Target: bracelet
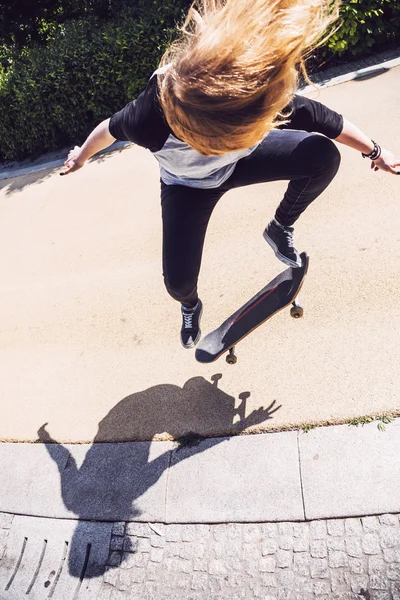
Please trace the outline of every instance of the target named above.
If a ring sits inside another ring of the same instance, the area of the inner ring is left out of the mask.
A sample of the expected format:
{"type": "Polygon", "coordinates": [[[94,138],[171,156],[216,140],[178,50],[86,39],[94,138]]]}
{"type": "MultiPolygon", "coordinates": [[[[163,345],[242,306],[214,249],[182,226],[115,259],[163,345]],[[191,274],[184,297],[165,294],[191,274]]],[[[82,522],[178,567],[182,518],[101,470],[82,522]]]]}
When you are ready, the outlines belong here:
{"type": "Polygon", "coordinates": [[[374,161],[375,160],[380,157],[381,153],[381,147],[373,140],[371,140],[374,145],[373,150],[368,154],[362,153],[363,158],[368,158],[374,161]]]}

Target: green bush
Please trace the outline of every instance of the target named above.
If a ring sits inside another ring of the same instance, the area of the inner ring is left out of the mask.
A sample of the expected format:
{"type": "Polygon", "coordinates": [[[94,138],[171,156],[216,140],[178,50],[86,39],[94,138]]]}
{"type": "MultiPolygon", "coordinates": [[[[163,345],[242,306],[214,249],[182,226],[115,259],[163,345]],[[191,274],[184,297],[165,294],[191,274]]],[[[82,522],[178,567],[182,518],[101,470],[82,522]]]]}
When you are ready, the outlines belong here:
{"type": "Polygon", "coordinates": [[[109,19],[122,4],[129,5],[136,5],[136,0],[7,0],[0,3],[0,46],[4,44],[20,49],[34,42],[45,43],[54,37],[57,26],[71,19],[87,18],[93,16],[103,19],[109,19]]]}
{"type": "Polygon", "coordinates": [[[335,55],[348,57],[371,53],[371,48],[391,42],[400,42],[400,3],[396,0],[350,0],[341,6],[339,22],[334,25],[340,28],[330,37],[321,54],[325,57],[335,55]]]}
{"type": "Polygon", "coordinates": [[[176,1],[168,6],[166,1],[161,8],[155,1],[151,4],[142,1],[132,10],[125,10],[111,22],[105,23],[93,18],[82,21],[71,21],[62,26],[55,37],[44,47],[36,45],[24,49],[18,57],[13,59],[8,69],[0,74],[0,159],[9,160],[30,157],[74,143],[81,143],[94,126],[120,108],[139,93],[156,67],[165,47],[171,40],[175,30],[175,23],[181,19],[182,13],[181,6],[176,1]]]}
{"type": "MultiPolygon", "coordinates": [[[[102,0],[104,5],[118,7],[108,20],[92,14],[82,19],[72,20],[56,25],[45,45],[31,43],[18,52],[10,47],[0,47],[0,160],[19,160],[83,141],[93,127],[122,107],[139,93],[156,67],[165,48],[174,35],[176,23],[181,21],[184,12],[190,4],[190,0],[102,0]]],[[[320,52],[323,60],[330,56],[349,56],[370,51],[374,47],[400,40],[400,6],[397,0],[350,0],[341,10],[342,25],[320,52]]],[[[87,5],[96,4],[91,0],[84,0],[87,5]]]]}

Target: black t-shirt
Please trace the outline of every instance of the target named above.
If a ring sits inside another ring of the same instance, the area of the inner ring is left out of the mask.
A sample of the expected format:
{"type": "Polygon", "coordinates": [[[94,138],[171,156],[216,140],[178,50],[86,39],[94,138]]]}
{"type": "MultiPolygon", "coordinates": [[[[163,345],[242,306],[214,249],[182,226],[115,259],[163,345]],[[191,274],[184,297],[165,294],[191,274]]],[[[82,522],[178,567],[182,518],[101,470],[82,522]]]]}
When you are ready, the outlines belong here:
{"type": "MultiPolygon", "coordinates": [[[[109,128],[111,135],[118,140],[129,141],[146,148],[152,152],[160,164],[162,179],[167,183],[180,183],[197,187],[216,187],[229,177],[239,159],[250,154],[256,146],[244,151],[235,152],[220,156],[204,156],[194,150],[184,142],[175,137],[164,116],[157,92],[157,71],[149,81],[145,89],[140,95],[111,117],[109,128]]],[[[338,137],[343,127],[343,116],[318,102],[296,94],[288,107],[290,113],[287,123],[280,125],[277,129],[293,129],[320,133],[332,139],[338,137]]]]}

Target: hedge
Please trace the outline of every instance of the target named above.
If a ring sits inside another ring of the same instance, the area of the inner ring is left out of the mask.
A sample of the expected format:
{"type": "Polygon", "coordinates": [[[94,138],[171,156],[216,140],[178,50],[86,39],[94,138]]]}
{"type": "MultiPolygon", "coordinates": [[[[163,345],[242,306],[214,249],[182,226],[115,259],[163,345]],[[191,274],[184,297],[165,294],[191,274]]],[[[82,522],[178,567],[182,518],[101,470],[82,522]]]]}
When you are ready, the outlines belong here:
{"type": "Polygon", "coordinates": [[[322,55],[328,57],[335,55],[349,58],[370,53],[373,48],[382,45],[395,44],[400,42],[400,2],[396,0],[349,0],[341,5],[339,22],[334,25],[339,29],[330,37],[323,50],[322,55]]]}
{"type": "Polygon", "coordinates": [[[105,23],[93,18],[65,23],[46,47],[35,45],[25,49],[10,65],[8,69],[0,71],[0,160],[19,160],[72,144],[81,143],[94,126],[120,108],[139,93],[156,67],[159,59],[175,32],[175,23],[182,17],[182,3],[172,0],[169,5],[165,0],[161,8],[156,2],[138,5],[135,9],[124,11],[110,22],[105,23]]]}
{"type": "MultiPolygon", "coordinates": [[[[45,47],[34,44],[23,49],[18,55],[7,56],[8,68],[0,67],[0,160],[19,160],[70,145],[81,143],[95,125],[112,114],[140,92],[157,65],[160,57],[174,34],[176,24],[189,4],[188,0],[152,0],[137,0],[135,6],[126,7],[106,23],[92,16],[84,20],[73,20],[61,25],[54,36],[45,47]]],[[[348,56],[369,51],[380,44],[396,44],[400,39],[400,7],[397,0],[352,0],[341,9],[342,26],[319,52],[324,61],[333,56],[348,56]]]]}

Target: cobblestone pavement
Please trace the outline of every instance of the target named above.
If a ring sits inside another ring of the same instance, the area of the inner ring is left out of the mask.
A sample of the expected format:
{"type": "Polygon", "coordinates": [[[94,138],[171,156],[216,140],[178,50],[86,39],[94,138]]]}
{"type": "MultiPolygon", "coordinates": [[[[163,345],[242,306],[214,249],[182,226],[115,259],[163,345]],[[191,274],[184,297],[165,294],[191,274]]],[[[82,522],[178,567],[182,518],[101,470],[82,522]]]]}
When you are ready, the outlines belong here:
{"type": "MultiPolygon", "coordinates": [[[[108,562],[96,600],[232,600],[242,599],[281,600],[400,600],[400,532],[399,515],[386,515],[295,523],[169,525],[131,522],[114,522],[109,551],[108,562]]],[[[0,562],[7,543],[7,536],[14,516],[0,513],[0,562]]],[[[77,600],[85,599],[84,592],[77,600]]]]}
{"type": "Polygon", "coordinates": [[[307,600],[354,600],[362,598],[369,600],[400,600],[400,536],[399,515],[383,515],[360,518],[353,518],[293,523],[195,525],[169,525],[138,523],[115,523],[107,569],[101,591],[101,600],[143,599],[160,600],[214,600],[218,599],[307,600]]]}

